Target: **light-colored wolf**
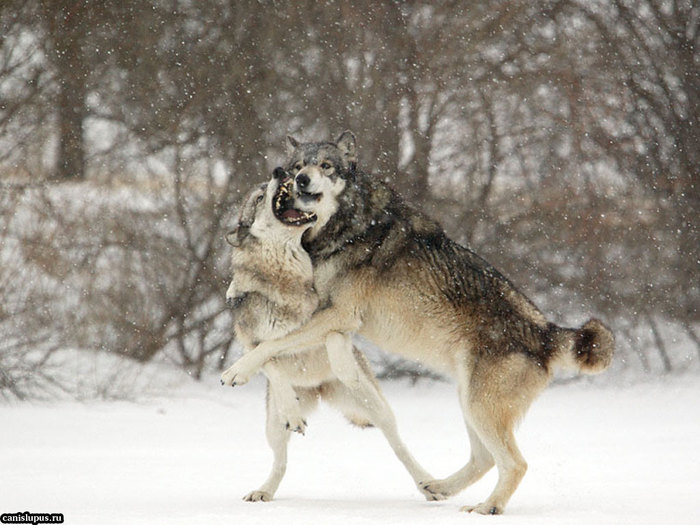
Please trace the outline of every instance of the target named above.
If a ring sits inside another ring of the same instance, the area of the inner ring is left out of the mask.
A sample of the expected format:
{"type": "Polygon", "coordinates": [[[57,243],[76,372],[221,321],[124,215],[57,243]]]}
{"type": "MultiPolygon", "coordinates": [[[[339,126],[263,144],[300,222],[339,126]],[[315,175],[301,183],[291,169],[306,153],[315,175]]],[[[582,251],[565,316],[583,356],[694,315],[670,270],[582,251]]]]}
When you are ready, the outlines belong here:
{"type": "Polygon", "coordinates": [[[528,468],[516,444],[513,430],[537,395],[546,387],[556,367],[568,367],[586,373],[598,373],[610,365],[614,350],[613,333],[601,322],[593,318],[577,329],[560,327],[552,323],[505,277],[474,252],[450,240],[438,224],[413,208],[383,182],[358,168],[354,135],[345,131],[336,142],[300,143],[289,137],[289,161],[284,168],[295,176],[293,207],[299,212],[314,213],[317,219],[304,235],[303,244],[313,261],[315,287],[323,307],[302,328],[279,339],[263,342],[226,372],[226,382],[244,383],[264,363],[276,356],[317,345],[330,333],[359,333],[386,350],[420,362],[455,379],[471,446],[470,462],[446,479],[426,481],[422,488],[441,497],[453,496],[481,478],[494,464],[498,470],[498,483],[485,501],[462,509],[485,514],[501,514],[528,468]]]}
{"type": "MultiPolygon", "coordinates": [[[[235,333],[247,352],[253,350],[260,342],[284,336],[309,320],[319,304],[314,287],[311,260],[301,245],[302,234],[317,220],[314,213],[299,212],[290,206],[292,181],[282,169],[277,169],[269,183],[254,188],[245,200],[235,229],[227,235],[227,240],[233,247],[231,259],[233,278],[226,295],[228,304],[233,308],[235,333]]],[[[361,426],[376,426],[383,432],[394,451],[427,499],[432,500],[440,498],[422,486],[430,476],[413,458],[399,437],[394,416],[383,395],[364,355],[352,346],[344,336],[330,332],[307,353],[272,358],[262,366],[268,381],[266,435],[274,454],[273,470],[262,486],[244,497],[248,501],[269,501],[273,497],[286,470],[288,442],[291,430],[304,434],[306,426],[305,418],[321,398],[339,409],[352,423],[361,426]]]]}

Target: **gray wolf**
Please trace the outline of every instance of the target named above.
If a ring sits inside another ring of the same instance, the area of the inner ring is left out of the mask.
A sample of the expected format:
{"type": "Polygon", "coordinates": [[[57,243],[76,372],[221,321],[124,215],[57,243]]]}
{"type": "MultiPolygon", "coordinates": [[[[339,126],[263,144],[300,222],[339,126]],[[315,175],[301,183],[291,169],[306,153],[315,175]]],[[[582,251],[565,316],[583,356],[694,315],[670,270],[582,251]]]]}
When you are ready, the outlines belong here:
{"type": "Polygon", "coordinates": [[[359,333],[383,348],[454,378],[471,446],[469,463],[447,478],[423,483],[424,490],[446,497],[456,494],[478,480],[495,465],[498,471],[498,483],[484,502],[462,508],[484,514],[501,514],[526,472],[527,465],[516,444],[513,430],[538,394],[547,386],[555,368],[564,367],[595,374],[610,366],[614,350],[614,335],[600,320],[592,319],[579,328],[564,328],[547,321],[543,313],[505,277],[473,251],[450,240],[438,224],[406,202],[384,182],[359,168],[354,135],[346,131],[335,142],[301,143],[288,137],[289,158],[285,168],[294,175],[294,209],[316,215],[316,220],[304,235],[303,244],[313,263],[314,285],[323,305],[302,328],[274,341],[265,341],[239,361],[229,375],[241,383],[272,357],[314,346],[330,332],[348,334],[359,333]]]}
{"type": "MultiPolygon", "coordinates": [[[[254,188],[244,201],[235,229],[225,237],[233,247],[231,261],[233,277],[226,295],[234,315],[234,331],[246,350],[251,352],[260,342],[281,337],[304,325],[318,308],[319,300],[314,287],[311,259],[301,245],[302,234],[317,221],[314,213],[297,211],[290,205],[293,181],[282,169],[276,169],[270,182],[254,188]]],[[[248,501],[268,501],[272,499],[286,470],[288,441],[292,430],[304,434],[307,416],[321,398],[340,410],[352,423],[364,427],[373,425],[382,430],[391,446],[427,499],[437,499],[433,493],[423,488],[422,483],[432,478],[413,458],[399,437],[394,416],[382,393],[365,357],[344,334],[330,332],[324,335],[324,340],[305,353],[280,356],[270,360],[262,366],[268,381],[266,434],[274,455],[272,471],[262,486],[243,497],[248,501]]],[[[229,382],[226,371],[223,382],[229,382]]]]}

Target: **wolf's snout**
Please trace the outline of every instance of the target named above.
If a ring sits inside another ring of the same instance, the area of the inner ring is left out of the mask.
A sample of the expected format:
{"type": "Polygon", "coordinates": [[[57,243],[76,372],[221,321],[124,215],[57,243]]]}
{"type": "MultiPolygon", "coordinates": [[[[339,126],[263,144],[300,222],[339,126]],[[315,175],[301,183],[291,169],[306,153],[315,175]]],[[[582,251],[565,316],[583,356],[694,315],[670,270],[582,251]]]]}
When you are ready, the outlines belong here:
{"type": "Polygon", "coordinates": [[[296,176],[295,181],[299,189],[303,190],[307,189],[311,181],[308,175],[304,173],[301,173],[296,176]]]}

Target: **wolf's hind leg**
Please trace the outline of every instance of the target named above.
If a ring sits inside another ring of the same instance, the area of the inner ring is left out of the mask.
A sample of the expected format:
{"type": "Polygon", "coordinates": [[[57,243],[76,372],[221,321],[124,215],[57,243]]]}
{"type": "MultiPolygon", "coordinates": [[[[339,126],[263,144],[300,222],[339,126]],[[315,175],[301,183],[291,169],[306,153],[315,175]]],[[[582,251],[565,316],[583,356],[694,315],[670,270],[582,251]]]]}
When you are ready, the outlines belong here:
{"type": "Polygon", "coordinates": [[[476,425],[481,440],[493,456],[498,470],[499,477],[495,488],[485,502],[472,506],[465,506],[461,510],[469,512],[475,511],[481,514],[501,514],[526,472],[527,465],[516,444],[512,425],[501,425],[488,421],[476,425]]]}
{"type": "Polygon", "coordinates": [[[273,464],[271,472],[265,482],[261,485],[259,489],[253,491],[242,498],[246,501],[252,502],[265,501],[271,501],[286,471],[287,461],[287,451],[290,434],[284,427],[282,416],[278,409],[275,398],[272,393],[268,382],[268,388],[266,408],[266,436],[269,444],[273,452],[273,464]]]}
{"type": "Polygon", "coordinates": [[[467,423],[467,429],[470,441],[471,456],[469,462],[461,469],[447,478],[440,480],[430,480],[422,484],[422,489],[427,492],[440,494],[447,498],[460,492],[477,481],[493,467],[495,463],[493,458],[469,423],[467,423]]]}
{"type": "Polygon", "coordinates": [[[549,379],[548,373],[524,355],[518,353],[495,360],[483,360],[475,365],[470,378],[464,377],[459,378],[459,393],[465,419],[480,443],[491,455],[498,471],[498,481],[493,491],[484,502],[473,506],[466,506],[461,510],[486,514],[501,514],[526,473],[527,464],[517,446],[514,433],[516,423],[524,415],[534,399],[546,385],[549,379]]]}
{"type": "Polygon", "coordinates": [[[433,478],[427,472],[413,457],[399,435],[394,414],[383,395],[371,371],[370,366],[363,354],[353,348],[349,334],[331,333],[326,339],[326,346],[332,371],[338,377],[338,381],[333,383],[335,388],[326,390],[324,398],[336,406],[352,421],[367,421],[381,430],[398,458],[405,467],[424,496],[429,500],[445,499],[440,495],[428,492],[420,488],[423,481],[433,478]]]}
{"type": "MultiPolygon", "coordinates": [[[[252,502],[263,501],[271,501],[286,471],[288,445],[291,434],[285,427],[286,419],[279,409],[274,398],[268,388],[267,409],[266,436],[274,456],[272,469],[266,481],[257,489],[244,496],[243,500],[252,502]]],[[[311,412],[318,404],[318,395],[315,389],[302,389],[295,389],[298,398],[302,417],[311,412]]]]}

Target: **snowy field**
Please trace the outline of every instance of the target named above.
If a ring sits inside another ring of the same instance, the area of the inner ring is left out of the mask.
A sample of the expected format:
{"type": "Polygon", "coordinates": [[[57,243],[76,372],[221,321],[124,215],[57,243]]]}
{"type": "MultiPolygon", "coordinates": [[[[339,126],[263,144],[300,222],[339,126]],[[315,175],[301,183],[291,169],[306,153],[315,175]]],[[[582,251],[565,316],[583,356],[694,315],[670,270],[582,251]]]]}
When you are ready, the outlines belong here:
{"type": "MultiPolygon", "coordinates": [[[[488,522],[527,524],[587,525],[700,524],[700,379],[689,377],[623,388],[578,383],[549,388],[535,404],[518,432],[521,449],[531,467],[503,516],[477,516],[458,512],[459,506],[483,501],[496,482],[494,472],[456,497],[439,503],[424,501],[378,431],[353,428],[326,406],[310,417],[307,436],[292,436],[288,472],[273,503],[244,503],[240,497],[264,481],[272,459],[264,437],[264,383],[259,379],[238,389],[223,389],[213,375],[200,385],[187,381],[180,387],[142,402],[61,401],[53,404],[0,404],[0,513],[26,511],[64,514],[66,525],[211,524],[437,524],[488,522]]],[[[466,463],[469,448],[452,384],[428,383],[414,387],[396,383],[383,385],[403,436],[415,456],[437,477],[445,476],[466,463]]]]}

